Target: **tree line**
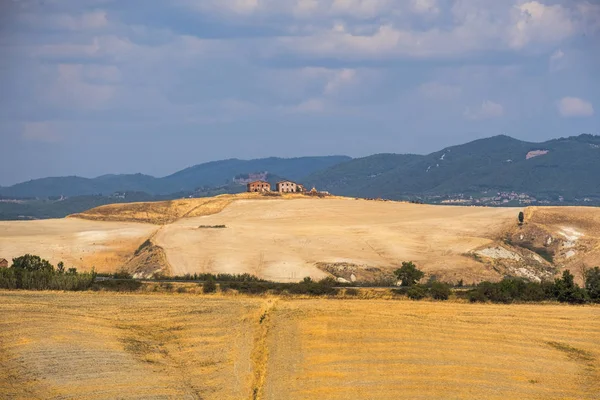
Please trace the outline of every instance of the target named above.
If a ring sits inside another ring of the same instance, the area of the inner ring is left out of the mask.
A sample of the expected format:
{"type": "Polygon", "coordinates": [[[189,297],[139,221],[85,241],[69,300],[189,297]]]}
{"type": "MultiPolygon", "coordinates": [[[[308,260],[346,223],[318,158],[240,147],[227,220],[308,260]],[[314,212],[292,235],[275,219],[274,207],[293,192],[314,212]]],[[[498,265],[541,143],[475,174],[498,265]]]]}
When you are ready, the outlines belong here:
{"type": "MultiPolygon", "coordinates": [[[[498,282],[485,281],[478,284],[473,288],[465,291],[456,291],[457,297],[467,299],[471,302],[488,302],[501,303],[555,301],[573,304],[600,303],[600,266],[589,269],[584,269],[583,274],[584,286],[580,287],[574,280],[572,273],[568,270],[563,271],[562,276],[552,281],[531,282],[525,279],[514,277],[506,277],[498,282]]],[[[413,262],[403,262],[401,267],[394,272],[401,283],[401,288],[397,292],[406,294],[409,298],[417,300],[429,297],[438,300],[447,300],[451,292],[451,285],[443,282],[431,281],[426,284],[417,283],[424,277],[424,273],[417,268],[413,262]]],[[[462,282],[459,282],[458,287],[462,287],[462,282]]]]}
{"type": "Polygon", "coordinates": [[[0,289],[51,290],[65,290],[72,291],[85,290],[90,289],[97,275],[94,271],[82,273],[78,272],[76,268],[71,268],[65,269],[64,262],[59,262],[56,267],[46,260],[35,255],[27,254],[26,255],[13,259],[12,264],[9,268],[0,268],[0,289]]]}

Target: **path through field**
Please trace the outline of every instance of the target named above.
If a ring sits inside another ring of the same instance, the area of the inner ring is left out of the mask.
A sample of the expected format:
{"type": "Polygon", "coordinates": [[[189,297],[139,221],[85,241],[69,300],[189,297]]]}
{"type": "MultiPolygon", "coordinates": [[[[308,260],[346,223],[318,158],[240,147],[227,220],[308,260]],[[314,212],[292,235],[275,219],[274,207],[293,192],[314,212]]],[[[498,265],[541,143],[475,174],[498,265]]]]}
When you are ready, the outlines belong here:
{"type": "Polygon", "coordinates": [[[327,299],[301,300],[266,297],[141,294],[0,292],[0,399],[88,399],[362,399],[597,399],[600,392],[600,306],[527,305],[482,305],[384,300],[349,300],[327,299]]]}

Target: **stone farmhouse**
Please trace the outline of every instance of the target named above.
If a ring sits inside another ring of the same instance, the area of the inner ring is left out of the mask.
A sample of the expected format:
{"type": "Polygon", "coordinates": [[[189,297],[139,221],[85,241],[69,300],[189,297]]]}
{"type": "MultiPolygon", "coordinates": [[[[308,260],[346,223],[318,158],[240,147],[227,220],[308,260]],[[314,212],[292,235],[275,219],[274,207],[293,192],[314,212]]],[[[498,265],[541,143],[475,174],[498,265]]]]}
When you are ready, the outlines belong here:
{"type": "Polygon", "coordinates": [[[250,192],[270,192],[271,190],[271,184],[265,181],[260,180],[258,181],[251,182],[247,184],[247,191],[250,192]]]}
{"type": "MultiPolygon", "coordinates": [[[[277,182],[276,187],[276,191],[282,193],[305,193],[306,191],[304,186],[295,182],[287,180],[277,182]]],[[[247,192],[271,192],[271,186],[267,181],[258,180],[247,184],[247,192]]]]}

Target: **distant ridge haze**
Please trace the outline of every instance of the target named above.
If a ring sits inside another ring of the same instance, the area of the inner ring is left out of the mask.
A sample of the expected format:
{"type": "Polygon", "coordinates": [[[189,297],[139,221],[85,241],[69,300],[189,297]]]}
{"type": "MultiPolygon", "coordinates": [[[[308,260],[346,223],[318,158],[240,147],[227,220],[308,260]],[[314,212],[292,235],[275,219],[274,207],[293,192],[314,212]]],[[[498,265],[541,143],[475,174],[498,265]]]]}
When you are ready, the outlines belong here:
{"type": "Polygon", "coordinates": [[[453,193],[470,193],[491,190],[511,190],[538,195],[575,197],[600,195],[600,136],[584,135],[555,139],[540,143],[526,142],[504,135],[495,136],[445,148],[427,155],[382,153],[356,159],[346,156],[336,156],[281,158],[274,157],[251,160],[230,159],[199,164],[160,178],[142,174],[104,175],[91,179],[73,176],[37,179],[0,189],[0,195],[6,197],[24,197],[75,196],[99,194],[107,195],[116,192],[143,192],[153,195],[164,195],[181,192],[190,192],[202,187],[220,187],[233,184],[233,176],[265,171],[274,176],[300,181],[308,186],[314,186],[340,195],[397,199],[413,195],[445,195],[453,193]]]}

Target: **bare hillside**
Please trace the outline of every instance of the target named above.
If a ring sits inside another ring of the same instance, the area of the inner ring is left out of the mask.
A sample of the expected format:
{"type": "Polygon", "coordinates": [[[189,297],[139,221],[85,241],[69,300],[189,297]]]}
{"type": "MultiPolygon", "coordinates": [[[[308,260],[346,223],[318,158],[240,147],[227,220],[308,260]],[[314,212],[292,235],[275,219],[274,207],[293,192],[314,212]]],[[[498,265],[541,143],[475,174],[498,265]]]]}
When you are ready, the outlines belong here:
{"type": "Polygon", "coordinates": [[[375,280],[387,276],[404,261],[412,260],[430,276],[454,282],[461,279],[467,283],[483,280],[497,280],[507,275],[520,276],[535,280],[550,279],[566,267],[578,275],[582,265],[600,265],[600,209],[584,207],[533,207],[525,210],[525,223],[520,227],[517,222],[518,208],[501,208],[436,206],[343,198],[309,198],[299,195],[273,197],[254,194],[241,194],[202,199],[188,199],[166,202],[113,205],[97,208],[66,219],[22,222],[0,222],[0,257],[9,259],[26,253],[36,253],[54,263],[63,260],[69,266],[87,269],[94,267],[100,271],[114,271],[124,267],[139,276],[150,276],[155,272],[177,274],[204,272],[250,273],[265,278],[280,281],[295,281],[307,276],[318,278],[333,276],[342,280],[375,280]]]}

